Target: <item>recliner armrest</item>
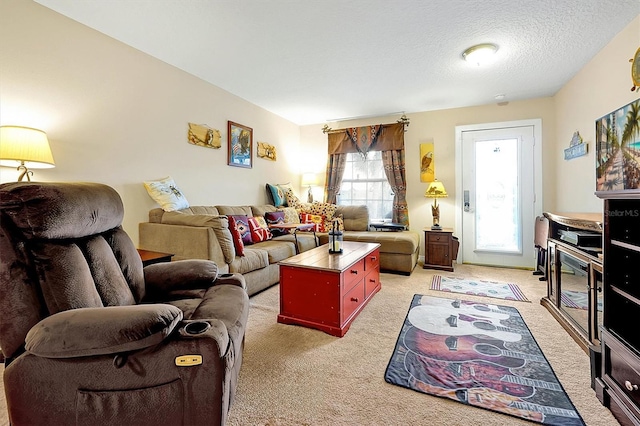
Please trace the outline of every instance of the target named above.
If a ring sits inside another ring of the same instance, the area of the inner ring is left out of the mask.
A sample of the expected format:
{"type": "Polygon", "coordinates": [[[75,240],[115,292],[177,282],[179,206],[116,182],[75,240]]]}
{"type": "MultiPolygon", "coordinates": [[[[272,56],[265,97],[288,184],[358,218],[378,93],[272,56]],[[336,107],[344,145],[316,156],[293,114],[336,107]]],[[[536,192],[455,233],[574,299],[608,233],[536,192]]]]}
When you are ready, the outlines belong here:
{"type": "Polygon", "coordinates": [[[59,312],[44,319],[31,328],[25,339],[25,349],[34,355],[49,358],[68,358],[112,354],[138,350],[159,344],[170,334],[183,317],[182,311],[173,305],[163,304],[119,306],[93,308],[82,308],[59,312]]]}
{"type": "Polygon", "coordinates": [[[205,289],[211,287],[218,277],[218,268],[216,263],[211,261],[195,259],[196,260],[183,260],[171,262],[166,262],[149,265],[144,268],[144,276],[147,293],[155,296],[166,294],[172,290],[205,289]]]}

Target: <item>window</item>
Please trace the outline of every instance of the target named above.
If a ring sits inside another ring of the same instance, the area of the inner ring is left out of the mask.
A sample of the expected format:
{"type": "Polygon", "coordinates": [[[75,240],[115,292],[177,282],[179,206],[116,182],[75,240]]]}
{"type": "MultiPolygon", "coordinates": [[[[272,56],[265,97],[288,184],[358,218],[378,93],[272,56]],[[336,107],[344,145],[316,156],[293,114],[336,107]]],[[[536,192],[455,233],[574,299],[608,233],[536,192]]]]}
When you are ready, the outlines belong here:
{"type": "Polygon", "coordinates": [[[369,212],[370,221],[374,222],[387,221],[392,221],[393,193],[385,174],[381,155],[381,151],[370,151],[365,159],[360,153],[348,153],[342,183],[337,199],[337,205],[367,205],[369,212]]]}

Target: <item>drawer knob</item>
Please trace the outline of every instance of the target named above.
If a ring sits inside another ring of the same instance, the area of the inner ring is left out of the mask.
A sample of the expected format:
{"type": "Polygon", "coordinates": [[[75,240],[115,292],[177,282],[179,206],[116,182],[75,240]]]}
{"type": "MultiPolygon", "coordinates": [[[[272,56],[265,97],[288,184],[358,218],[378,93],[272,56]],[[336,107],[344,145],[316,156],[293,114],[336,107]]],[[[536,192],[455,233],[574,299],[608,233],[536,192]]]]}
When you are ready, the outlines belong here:
{"type": "Polygon", "coordinates": [[[638,390],[638,385],[633,384],[629,381],[625,381],[625,388],[626,386],[627,390],[632,391],[638,390]]]}
{"type": "Polygon", "coordinates": [[[357,274],[358,272],[358,270],[351,270],[349,271],[353,274],[357,274]]]}
{"type": "Polygon", "coordinates": [[[351,300],[352,301],[357,303],[358,301],[359,303],[359,299],[354,297],[352,297],[351,300]]]}
{"type": "Polygon", "coordinates": [[[377,260],[377,257],[375,256],[371,256],[371,260],[373,261],[377,260]]]}
{"type": "Polygon", "coordinates": [[[376,281],[375,279],[370,279],[369,281],[373,283],[377,282],[376,281]]]}

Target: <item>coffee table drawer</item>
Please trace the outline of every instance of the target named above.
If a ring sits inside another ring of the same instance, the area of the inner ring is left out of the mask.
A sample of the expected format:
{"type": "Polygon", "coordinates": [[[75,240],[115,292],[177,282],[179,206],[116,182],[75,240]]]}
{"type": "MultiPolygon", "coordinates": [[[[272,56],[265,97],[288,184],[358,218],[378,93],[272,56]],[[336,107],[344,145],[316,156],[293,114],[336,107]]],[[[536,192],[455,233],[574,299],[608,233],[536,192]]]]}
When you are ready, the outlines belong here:
{"type": "Polygon", "coordinates": [[[361,279],[354,288],[353,288],[343,297],[342,316],[341,320],[344,322],[361,306],[365,299],[364,280],[361,279]]]}
{"type": "Polygon", "coordinates": [[[376,289],[380,285],[379,278],[379,274],[378,270],[373,270],[368,273],[364,279],[365,295],[368,298],[376,289]]]}
{"type": "Polygon", "coordinates": [[[365,271],[369,272],[370,271],[379,267],[380,258],[379,254],[379,250],[376,250],[371,253],[365,257],[365,271]]]}
{"type": "Polygon", "coordinates": [[[345,271],[344,280],[344,292],[350,291],[358,282],[362,280],[365,274],[365,259],[361,259],[350,267],[345,271]]]}

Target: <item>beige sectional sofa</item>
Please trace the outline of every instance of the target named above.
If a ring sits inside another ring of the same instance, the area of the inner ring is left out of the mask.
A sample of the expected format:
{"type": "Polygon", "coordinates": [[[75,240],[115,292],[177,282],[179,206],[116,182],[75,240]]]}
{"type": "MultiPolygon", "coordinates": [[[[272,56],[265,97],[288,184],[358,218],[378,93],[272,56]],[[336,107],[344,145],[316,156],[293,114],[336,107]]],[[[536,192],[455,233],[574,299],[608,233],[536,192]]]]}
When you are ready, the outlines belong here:
{"type": "MultiPolygon", "coordinates": [[[[279,282],[279,273],[278,262],[296,254],[295,236],[291,234],[275,237],[270,240],[245,246],[243,256],[236,255],[227,215],[263,216],[267,212],[273,212],[277,210],[272,204],[258,206],[193,206],[179,211],[165,212],[161,208],[152,209],[149,213],[149,222],[139,223],[139,247],[143,249],[175,254],[174,260],[189,259],[207,259],[215,261],[218,265],[221,273],[241,273],[245,277],[248,295],[252,295],[279,282]]],[[[376,242],[380,243],[380,266],[382,271],[410,274],[417,263],[420,238],[419,234],[412,231],[390,232],[369,231],[369,218],[366,206],[339,206],[336,211],[336,215],[342,215],[345,229],[344,240],[349,241],[376,242]]],[[[298,250],[303,252],[328,242],[328,233],[318,233],[315,239],[313,233],[305,232],[297,232],[298,250]]]]}

